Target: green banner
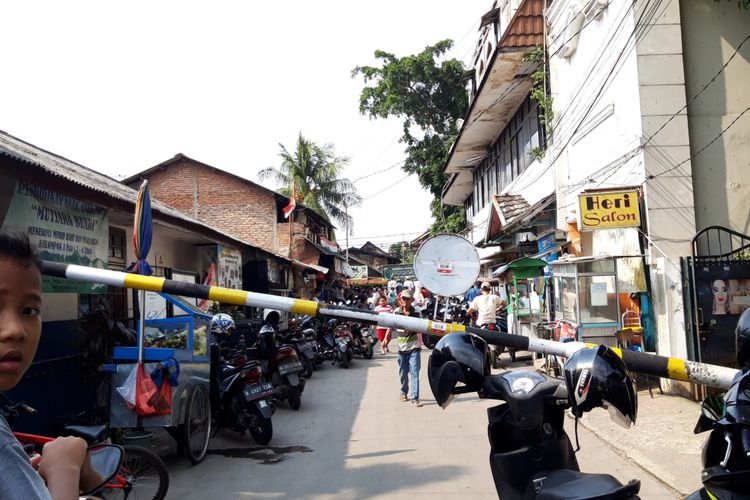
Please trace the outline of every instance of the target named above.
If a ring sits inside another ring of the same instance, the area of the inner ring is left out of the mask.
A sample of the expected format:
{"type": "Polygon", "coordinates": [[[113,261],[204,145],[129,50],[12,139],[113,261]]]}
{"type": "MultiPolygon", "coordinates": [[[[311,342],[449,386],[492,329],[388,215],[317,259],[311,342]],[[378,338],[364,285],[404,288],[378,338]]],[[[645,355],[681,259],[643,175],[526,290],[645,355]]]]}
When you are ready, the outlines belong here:
{"type": "MultiPolygon", "coordinates": [[[[18,181],[3,224],[3,229],[26,233],[37,248],[41,259],[104,269],[107,268],[109,246],[107,209],[66,196],[22,181],[18,181]]],[[[108,286],[43,276],[43,291],[51,293],[105,293],[108,286]]]]}
{"type": "Polygon", "coordinates": [[[383,277],[388,280],[392,280],[407,279],[415,277],[414,268],[412,264],[402,264],[400,265],[384,266],[382,269],[383,277]]]}

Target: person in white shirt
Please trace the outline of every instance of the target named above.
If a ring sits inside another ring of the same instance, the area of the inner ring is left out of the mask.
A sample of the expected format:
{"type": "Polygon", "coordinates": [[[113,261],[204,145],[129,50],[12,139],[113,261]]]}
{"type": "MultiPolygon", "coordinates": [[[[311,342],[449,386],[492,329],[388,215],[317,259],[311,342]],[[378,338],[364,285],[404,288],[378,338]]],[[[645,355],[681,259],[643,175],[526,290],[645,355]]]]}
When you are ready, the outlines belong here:
{"type": "Polygon", "coordinates": [[[475,312],[479,313],[476,323],[478,327],[495,323],[497,312],[500,307],[501,299],[496,295],[491,293],[491,286],[489,282],[483,282],[481,285],[481,294],[472,300],[467,314],[471,315],[475,312]]]}

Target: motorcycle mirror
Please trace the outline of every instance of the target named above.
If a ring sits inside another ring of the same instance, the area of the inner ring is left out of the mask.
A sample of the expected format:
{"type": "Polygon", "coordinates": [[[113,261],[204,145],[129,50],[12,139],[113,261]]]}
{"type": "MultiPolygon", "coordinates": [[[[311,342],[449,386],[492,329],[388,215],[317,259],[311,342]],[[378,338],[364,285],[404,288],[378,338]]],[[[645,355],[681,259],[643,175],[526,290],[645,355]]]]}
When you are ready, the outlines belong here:
{"type": "Polygon", "coordinates": [[[100,489],[114,478],[122,466],[124,458],[124,452],[123,448],[117,445],[109,444],[97,444],[89,447],[88,450],[91,466],[98,475],[98,484],[89,490],[82,493],[85,496],[90,495],[100,489]]]}
{"type": "Polygon", "coordinates": [[[698,434],[713,429],[718,421],[724,416],[725,410],[725,404],[723,399],[716,395],[708,395],[701,404],[701,414],[694,429],[694,434],[698,434]]]}
{"type": "Polygon", "coordinates": [[[722,397],[714,394],[706,397],[701,404],[701,414],[705,416],[713,421],[717,421],[724,417],[726,409],[725,403],[722,397]]]}

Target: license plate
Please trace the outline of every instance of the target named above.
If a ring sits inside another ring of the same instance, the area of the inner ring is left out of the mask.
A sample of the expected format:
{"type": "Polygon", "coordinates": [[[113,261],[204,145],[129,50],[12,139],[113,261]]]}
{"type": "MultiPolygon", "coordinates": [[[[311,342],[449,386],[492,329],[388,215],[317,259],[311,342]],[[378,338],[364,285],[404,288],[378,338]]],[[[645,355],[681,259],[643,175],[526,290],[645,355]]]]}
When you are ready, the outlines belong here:
{"type": "Polygon", "coordinates": [[[303,371],[303,366],[301,362],[294,362],[292,363],[287,363],[279,366],[279,372],[282,376],[292,372],[303,371]]]}
{"type": "Polygon", "coordinates": [[[246,400],[251,400],[266,396],[272,394],[273,390],[273,384],[269,383],[263,383],[259,384],[254,384],[250,386],[245,386],[244,393],[246,400]]]}

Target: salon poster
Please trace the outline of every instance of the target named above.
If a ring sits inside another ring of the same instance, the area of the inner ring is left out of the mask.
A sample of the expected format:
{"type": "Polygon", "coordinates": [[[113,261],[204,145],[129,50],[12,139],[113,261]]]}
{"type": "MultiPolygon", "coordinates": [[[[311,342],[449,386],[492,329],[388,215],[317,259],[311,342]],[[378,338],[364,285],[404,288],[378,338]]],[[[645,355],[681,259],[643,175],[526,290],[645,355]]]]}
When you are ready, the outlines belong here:
{"type": "MultiPolygon", "coordinates": [[[[52,261],[103,269],[107,269],[109,246],[109,236],[107,210],[96,205],[69,197],[19,180],[15,187],[12,199],[2,226],[4,230],[24,232],[36,247],[42,259],[52,261]]],[[[43,291],[50,293],[106,293],[107,285],[87,283],[45,276],[43,280],[43,291]]]]}
{"type": "Polygon", "coordinates": [[[708,283],[711,299],[711,315],[739,315],[750,306],[750,279],[730,279],[718,278],[712,280],[708,283]]]}

